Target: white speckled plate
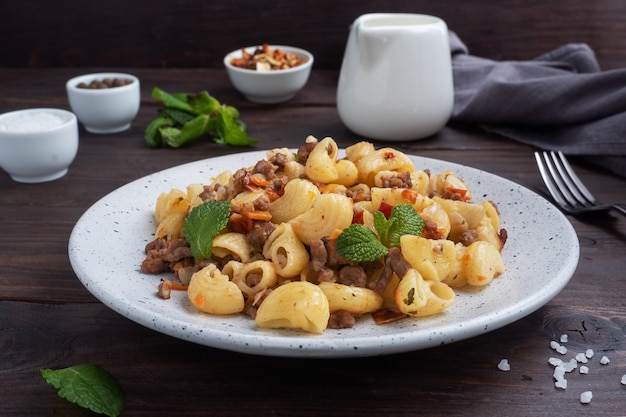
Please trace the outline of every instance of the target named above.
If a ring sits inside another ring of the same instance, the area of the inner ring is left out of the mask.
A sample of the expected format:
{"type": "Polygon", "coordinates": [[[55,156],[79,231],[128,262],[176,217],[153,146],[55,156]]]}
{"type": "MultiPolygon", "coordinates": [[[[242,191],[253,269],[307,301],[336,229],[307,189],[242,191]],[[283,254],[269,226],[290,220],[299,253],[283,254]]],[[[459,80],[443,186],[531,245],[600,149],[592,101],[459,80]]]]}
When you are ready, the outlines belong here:
{"type": "Polygon", "coordinates": [[[579,253],[578,239],[570,223],[554,206],[538,195],[510,181],[480,170],[433,159],[411,156],[417,168],[435,171],[452,170],[468,184],[476,201],[493,200],[499,207],[503,226],[508,232],[508,240],[503,251],[507,272],[482,290],[459,290],[456,303],[442,314],[430,318],[408,319],[382,326],[375,325],[369,316],[361,318],[353,329],[327,330],[321,336],[288,330],[282,331],[258,329],[253,320],[241,315],[224,317],[210,316],[196,311],[187,300],[184,292],[174,291],[171,300],[162,300],[155,295],[160,277],[142,274],[140,270],[145,245],[152,240],[156,226],[152,213],[158,195],[173,188],[185,189],[190,183],[208,183],[210,178],[225,170],[248,166],[265,157],[265,152],[248,152],[193,162],[153,174],[130,183],[107,195],[87,210],[77,223],[69,240],[69,258],[78,278],[92,294],[116,312],[147,327],[174,337],[217,348],[260,355],[302,357],[351,357],[380,355],[422,349],[450,343],[482,334],[510,323],[532,313],[557,295],[568,282],[576,269],[579,253]]]}

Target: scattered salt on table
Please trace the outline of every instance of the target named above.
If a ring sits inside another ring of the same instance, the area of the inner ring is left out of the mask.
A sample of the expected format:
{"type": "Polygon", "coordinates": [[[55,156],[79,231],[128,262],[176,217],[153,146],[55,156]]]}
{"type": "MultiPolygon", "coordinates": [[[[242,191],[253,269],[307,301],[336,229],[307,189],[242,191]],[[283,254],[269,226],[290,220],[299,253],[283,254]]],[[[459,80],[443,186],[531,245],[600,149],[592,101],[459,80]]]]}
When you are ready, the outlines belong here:
{"type": "Polygon", "coordinates": [[[567,343],[568,341],[568,335],[566,334],[562,334],[560,337],[560,342],[563,343],[567,343]]]}
{"type": "Polygon", "coordinates": [[[549,360],[549,364],[553,366],[559,366],[563,364],[563,362],[561,359],[553,357],[550,357],[549,360]]]}
{"type": "Polygon", "coordinates": [[[510,365],[507,359],[502,359],[498,364],[498,369],[502,370],[500,371],[505,371],[505,372],[510,370],[510,365]]]}
{"type": "Polygon", "coordinates": [[[584,404],[589,404],[591,401],[593,396],[591,391],[586,391],[580,394],[580,402],[584,404]]]}
{"type": "Polygon", "coordinates": [[[578,362],[583,363],[587,363],[588,361],[588,360],[587,356],[583,353],[578,353],[575,358],[578,362]]]}
{"type": "Polygon", "coordinates": [[[593,349],[587,349],[585,352],[585,356],[590,359],[594,356],[594,352],[593,349]]]}
{"type": "Polygon", "coordinates": [[[600,359],[600,363],[603,365],[606,365],[610,363],[610,359],[606,356],[602,356],[601,361],[600,359]]]}
{"type": "Polygon", "coordinates": [[[557,342],[556,341],[552,341],[550,344],[550,347],[554,350],[563,355],[567,353],[567,351],[568,351],[566,347],[561,345],[557,342]]]}
{"type": "Polygon", "coordinates": [[[589,370],[590,369],[586,366],[581,366],[579,369],[580,374],[588,374],[589,370]]]}

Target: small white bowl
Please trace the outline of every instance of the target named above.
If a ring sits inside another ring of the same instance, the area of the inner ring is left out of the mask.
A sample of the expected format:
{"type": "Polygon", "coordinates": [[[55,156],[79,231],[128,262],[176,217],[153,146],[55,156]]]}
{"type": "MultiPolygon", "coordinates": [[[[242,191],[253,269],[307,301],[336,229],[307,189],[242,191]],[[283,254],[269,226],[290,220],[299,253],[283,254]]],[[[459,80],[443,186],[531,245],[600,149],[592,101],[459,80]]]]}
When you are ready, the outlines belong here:
{"type": "MultiPolygon", "coordinates": [[[[231,59],[243,57],[241,49],[233,51],[225,56],[224,63],[229,77],[235,88],[245,95],[247,99],[253,102],[266,104],[279,103],[289,100],[295,96],[297,92],[303,88],[309,77],[314,59],[312,53],[299,48],[281,45],[269,45],[272,51],[277,48],[286,53],[293,53],[306,60],[303,64],[292,68],[268,71],[260,71],[241,68],[231,64],[231,59]]],[[[258,46],[243,48],[252,54],[258,46]]]]}
{"type": "Polygon", "coordinates": [[[100,134],[107,134],[120,132],[129,129],[140,108],[140,82],[136,76],[123,73],[107,72],[89,74],[78,76],[67,81],[66,88],[71,109],[88,132],[100,134]],[[116,87],[96,89],[82,88],[77,86],[82,83],[88,84],[95,80],[101,81],[108,78],[128,79],[133,81],[129,84],[116,87]]]}
{"type": "Polygon", "coordinates": [[[9,112],[0,115],[0,165],[15,181],[25,183],[36,183],[50,181],[60,178],[66,174],[78,151],[79,136],[77,120],[74,114],[66,110],[50,108],[37,108],[9,112]]]}

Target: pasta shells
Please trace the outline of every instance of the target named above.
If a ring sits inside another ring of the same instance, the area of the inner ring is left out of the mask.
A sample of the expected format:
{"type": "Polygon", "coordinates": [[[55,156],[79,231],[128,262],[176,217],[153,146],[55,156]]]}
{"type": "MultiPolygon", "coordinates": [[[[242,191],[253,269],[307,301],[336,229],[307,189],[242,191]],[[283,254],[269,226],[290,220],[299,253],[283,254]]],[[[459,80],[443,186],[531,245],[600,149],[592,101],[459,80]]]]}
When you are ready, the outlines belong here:
{"type": "Polygon", "coordinates": [[[328,300],[322,291],[317,285],[304,281],[294,281],[280,286],[273,290],[261,304],[258,309],[255,320],[258,326],[264,328],[285,328],[300,329],[313,333],[321,333],[326,329],[330,315],[328,300]]]}

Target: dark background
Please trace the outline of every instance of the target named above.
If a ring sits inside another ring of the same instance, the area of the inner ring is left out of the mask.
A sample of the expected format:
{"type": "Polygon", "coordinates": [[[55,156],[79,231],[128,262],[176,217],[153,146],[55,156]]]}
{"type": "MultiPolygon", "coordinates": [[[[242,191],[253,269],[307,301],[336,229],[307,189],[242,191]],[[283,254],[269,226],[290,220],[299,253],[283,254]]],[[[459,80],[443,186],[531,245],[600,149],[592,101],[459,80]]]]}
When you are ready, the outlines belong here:
{"type": "Polygon", "coordinates": [[[225,53],[240,47],[268,43],[298,46],[309,50],[316,56],[315,67],[321,69],[338,69],[351,22],[361,14],[369,12],[407,12],[432,14],[443,18],[468,46],[471,54],[496,59],[529,59],[569,42],[587,43],[595,50],[603,70],[625,66],[626,1],[622,0],[455,0],[346,0],[281,0],[265,1],[243,0],[216,1],[206,0],[109,0],[105,2],[78,0],[22,0],[6,2],[0,15],[0,67],[115,67],[190,68],[199,67],[220,68],[225,53]]]}

